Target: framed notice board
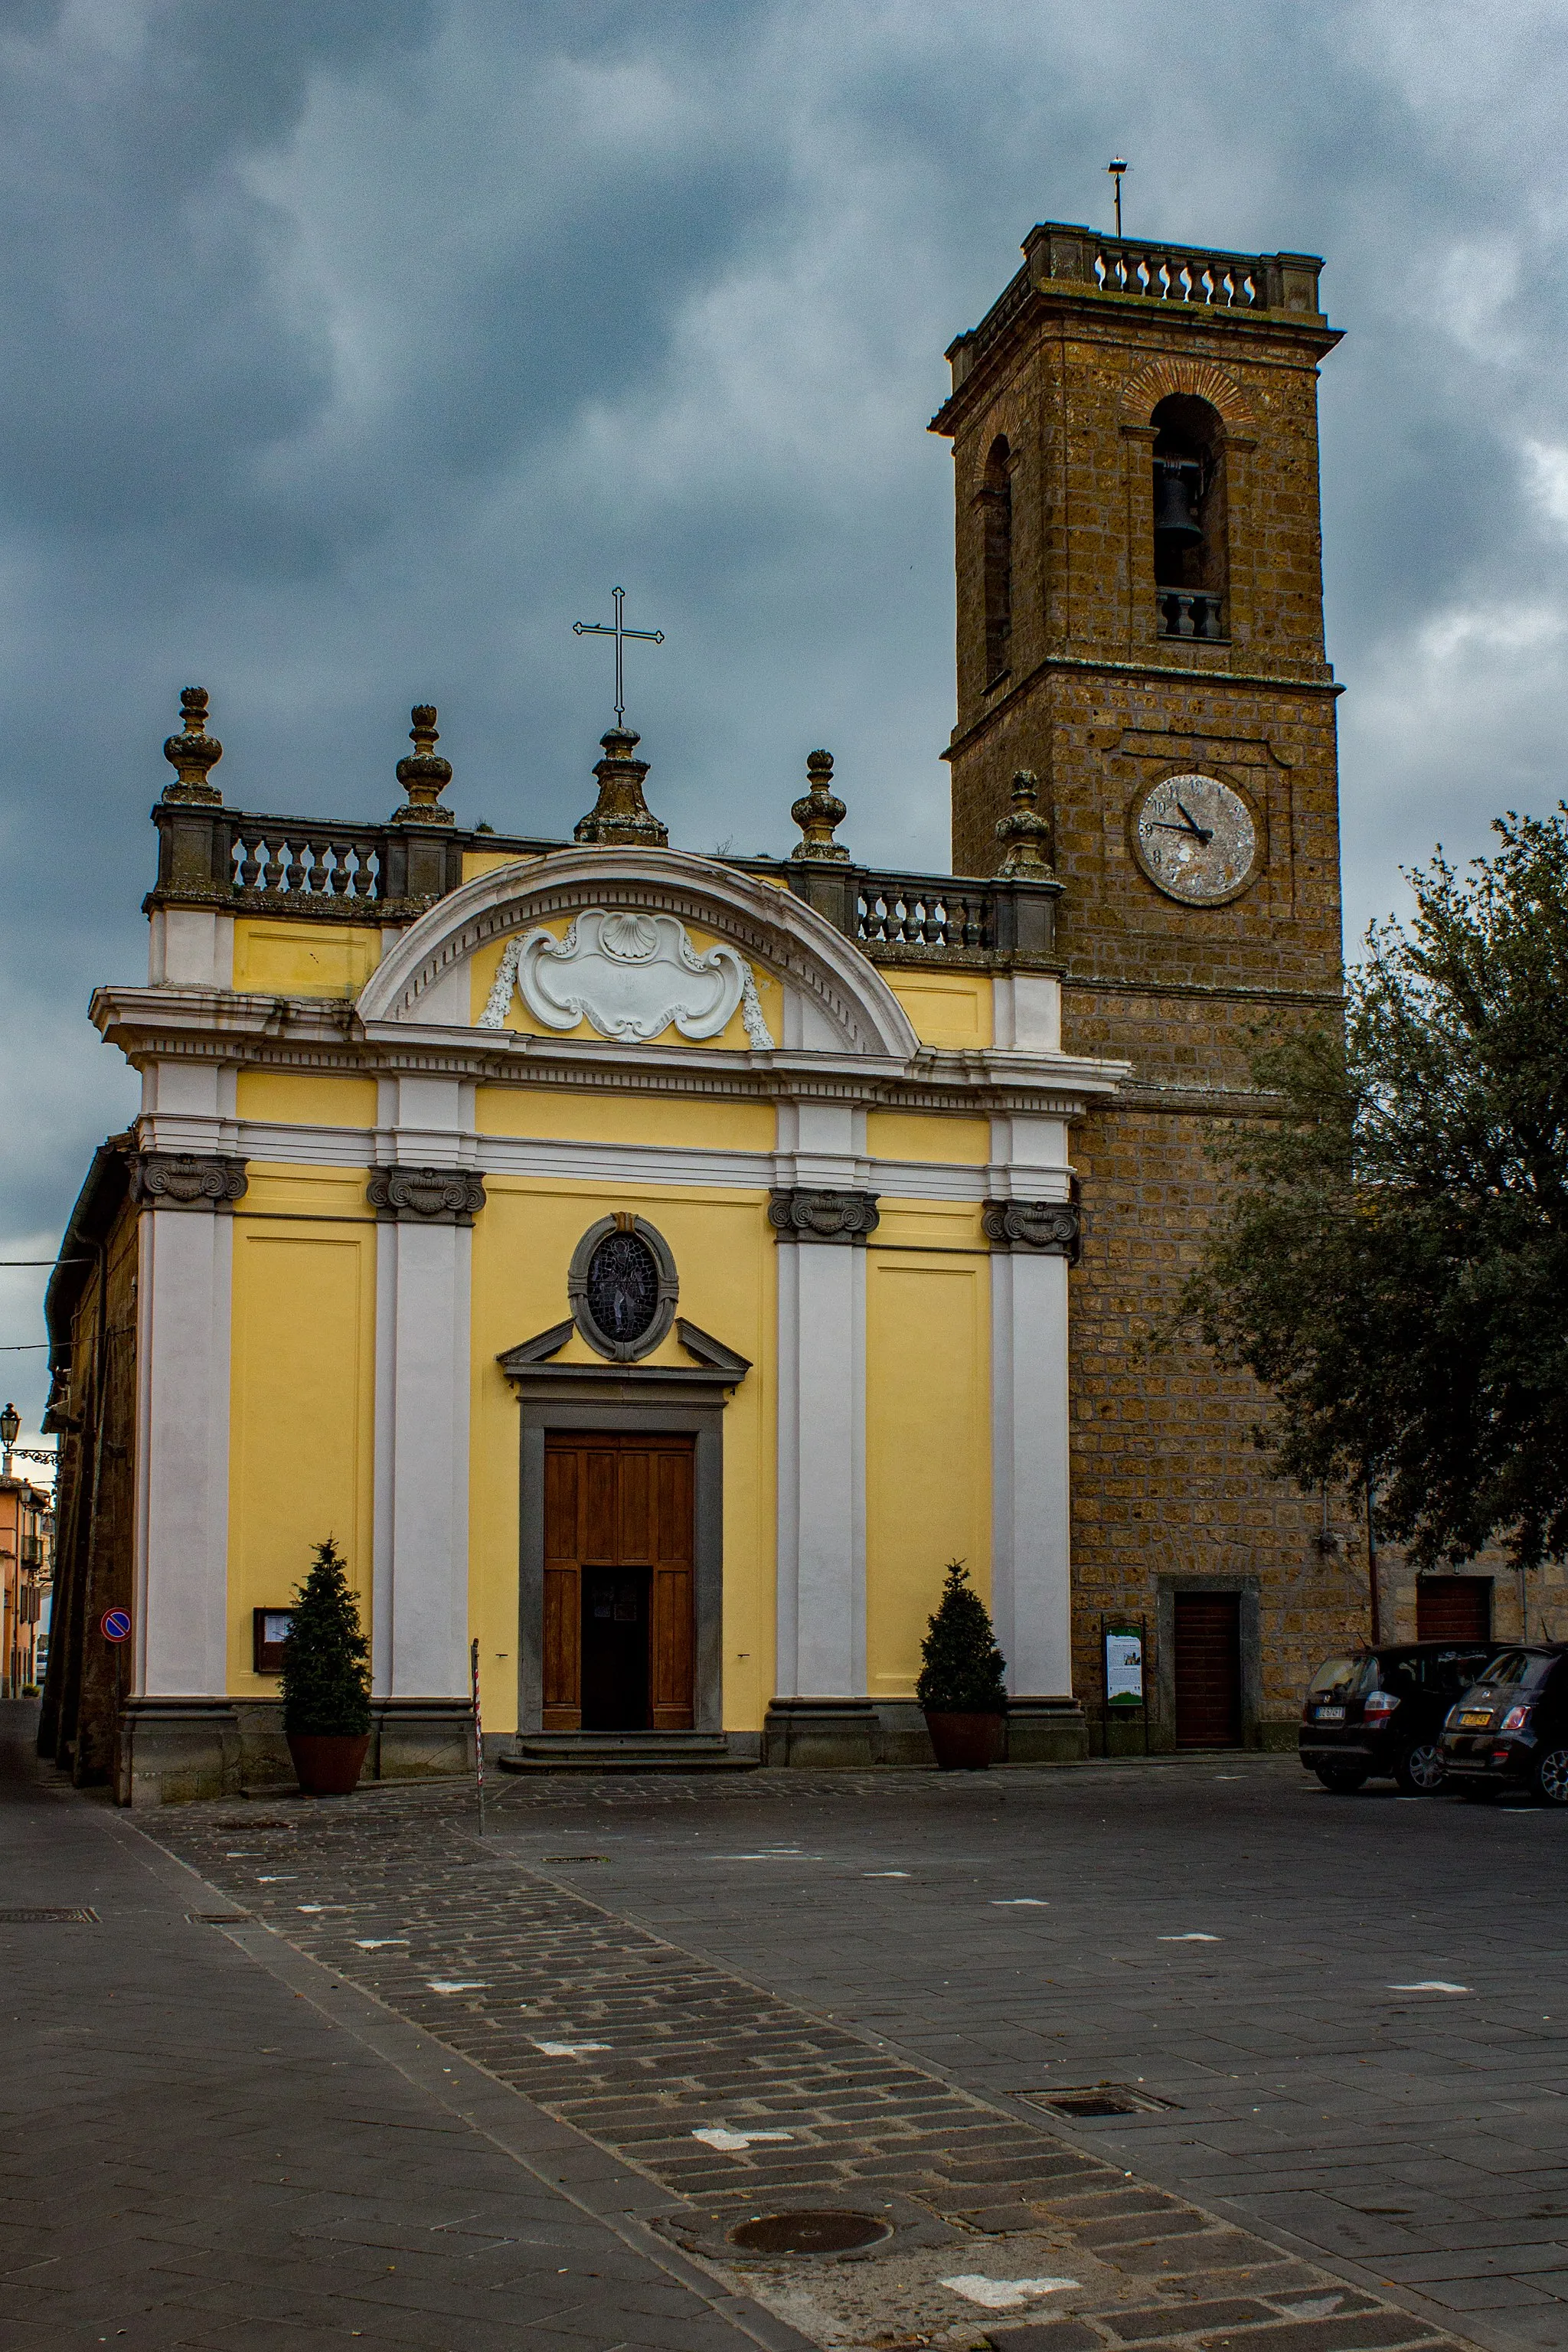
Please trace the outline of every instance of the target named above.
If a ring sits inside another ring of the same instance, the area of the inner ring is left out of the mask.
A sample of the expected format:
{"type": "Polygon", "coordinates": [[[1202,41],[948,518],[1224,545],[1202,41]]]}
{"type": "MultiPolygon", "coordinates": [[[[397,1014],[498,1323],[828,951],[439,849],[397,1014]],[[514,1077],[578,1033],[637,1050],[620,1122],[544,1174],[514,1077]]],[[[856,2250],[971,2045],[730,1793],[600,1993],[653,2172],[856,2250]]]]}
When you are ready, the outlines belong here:
{"type": "Polygon", "coordinates": [[[1142,1719],[1144,1753],[1148,1753],[1147,1659],[1146,1623],[1144,1619],[1101,1617],[1101,1656],[1104,1707],[1105,1752],[1109,1753],[1109,1728],[1114,1721],[1136,1716],[1142,1719]]]}

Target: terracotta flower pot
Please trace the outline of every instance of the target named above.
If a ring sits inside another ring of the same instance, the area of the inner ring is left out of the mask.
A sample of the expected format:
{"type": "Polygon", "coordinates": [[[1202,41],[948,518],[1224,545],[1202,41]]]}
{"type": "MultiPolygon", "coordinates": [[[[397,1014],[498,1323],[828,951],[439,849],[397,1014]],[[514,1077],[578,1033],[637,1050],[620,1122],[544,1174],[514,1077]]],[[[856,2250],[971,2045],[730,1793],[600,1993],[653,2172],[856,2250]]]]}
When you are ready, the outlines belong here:
{"type": "Polygon", "coordinates": [[[355,1791],[369,1746],[370,1735],[289,1733],[286,1737],[302,1792],[313,1796],[346,1796],[355,1791]]]}
{"type": "Polygon", "coordinates": [[[999,1758],[1005,1718],[1001,1713],[963,1713],[926,1710],[925,1720],[940,1769],[985,1769],[999,1758]]]}

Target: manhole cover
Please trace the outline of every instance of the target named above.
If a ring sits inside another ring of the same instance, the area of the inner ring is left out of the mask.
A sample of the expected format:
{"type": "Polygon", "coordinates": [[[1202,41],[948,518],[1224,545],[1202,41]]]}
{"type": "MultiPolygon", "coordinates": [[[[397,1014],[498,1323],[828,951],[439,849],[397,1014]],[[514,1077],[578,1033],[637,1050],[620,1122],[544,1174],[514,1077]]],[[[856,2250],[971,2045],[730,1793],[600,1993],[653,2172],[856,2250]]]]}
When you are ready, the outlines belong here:
{"type": "Polygon", "coordinates": [[[89,1906],[41,1906],[0,1909],[0,1925],[80,1923],[99,1924],[99,1915],[89,1906]]]}
{"type": "Polygon", "coordinates": [[[881,2219],[858,2212],[837,2210],[804,2210],[753,2218],[730,2231],[730,2242],[747,2251],[767,2253],[824,2254],[845,2252],[875,2243],[891,2235],[890,2225],[881,2219]]]}
{"type": "Polygon", "coordinates": [[[1020,2094],[1031,2104],[1069,2118],[1093,2118],[1168,2111],[1175,2108],[1175,2103],[1123,2084],[1106,2083],[1095,2086],[1020,2094]]]}

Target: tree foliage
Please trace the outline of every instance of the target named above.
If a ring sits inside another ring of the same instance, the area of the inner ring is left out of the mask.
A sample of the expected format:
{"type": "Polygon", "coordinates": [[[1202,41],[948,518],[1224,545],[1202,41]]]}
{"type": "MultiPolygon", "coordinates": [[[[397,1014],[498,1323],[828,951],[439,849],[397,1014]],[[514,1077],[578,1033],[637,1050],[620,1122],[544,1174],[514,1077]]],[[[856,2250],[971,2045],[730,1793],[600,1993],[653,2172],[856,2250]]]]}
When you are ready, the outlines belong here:
{"type": "Polygon", "coordinates": [[[1218,1149],[1237,1184],[1183,1297],[1183,1312],[1226,1363],[1248,1370],[1273,1393],[1274,1413],[1260,1435],[1279,1471],[1307,1485],[1375,1482],[1380,1528],[1406,1544],[1417,1567],[1465,1560],[1496,1539],[1526,1569],[1568,1549],[1568,803],[1551,819],[1499,819],[1500,847],[1460,875],[1442,856],[1408,877],[1416,903],[1408,921],[1372,926],[1363,963],[1350,973],[1343,1032],[1321,1026],[1270,1043],[1254,1060],[1255,1081],[1280,1099],[1280,1117],[1237,1123],[1218,1149]]]}
{"type": "Polygon", "coordinates": [[[984,1601],[969,1584],[967,1568],[961,1560],[948,1565],[943,1592],[921,1643],[922,1664],[917,1682],[917,1698],[922,1708],[936,1712],[995,1714],[1005,1711],[1005,1660],[995,1643],[991,1618],[984,1601]]]}
{"type": "Polygon", "coordinates": [[[357,1601],[349,1586],[345,1564],[330,1536],[316,1548],[311,1567],[295,1594],[290,1631],[282,1652],[283,1715],[285,1733],[357,1735],[370,1732],[368,1642],[361,1627],[357,1601]]]}

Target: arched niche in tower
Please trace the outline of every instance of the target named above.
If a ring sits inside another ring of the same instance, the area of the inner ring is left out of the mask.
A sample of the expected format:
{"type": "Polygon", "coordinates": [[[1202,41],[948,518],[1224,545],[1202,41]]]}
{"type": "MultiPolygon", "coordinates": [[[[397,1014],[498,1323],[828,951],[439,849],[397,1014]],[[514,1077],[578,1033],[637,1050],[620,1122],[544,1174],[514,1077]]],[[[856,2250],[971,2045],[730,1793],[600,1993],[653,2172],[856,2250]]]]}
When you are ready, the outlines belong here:
{"type": "Polygon", "coordinates": [[[984,682],[989,688],[1010,669],[1013,587],[1012,452],[1006,436],[997,436],[988,453],[979,501],[982,522],[984,633],[984,682]]]}
{"type": "Polygon", "coordinates": [[[1154,570],[1162,635],[1221,639],[1228,635],[1228,549],[1225,426],[1217,409],[1198,395],[1184,393],[1169,394],[1156,404],[1151,421],[1154,428],[1152,504],[1154,570]]]}

